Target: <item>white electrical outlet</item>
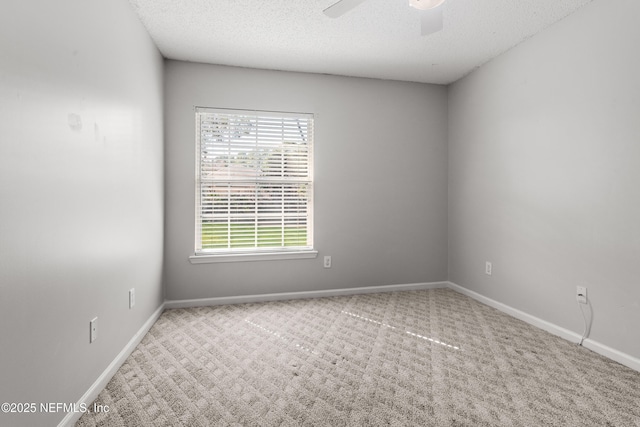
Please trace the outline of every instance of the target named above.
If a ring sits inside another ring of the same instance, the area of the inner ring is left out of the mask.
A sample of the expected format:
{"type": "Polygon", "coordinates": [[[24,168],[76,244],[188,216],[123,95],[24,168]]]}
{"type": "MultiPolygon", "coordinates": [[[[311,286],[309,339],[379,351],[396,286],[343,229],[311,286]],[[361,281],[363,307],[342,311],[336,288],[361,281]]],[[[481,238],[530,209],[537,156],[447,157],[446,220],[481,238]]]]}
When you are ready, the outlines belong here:
{"type": "Polygon", "coordinates": [[[96,317],[90,321],[90,343],[93,343],[97,338],[97,324],[98,318],[96,317]]]}
{"type": "Polygon", "coordinates": [[[485,274],[491,276],[492,274],[492,263],[487,261],[485,265],[485,274]]]}
{"type": "Polygon", "coordinates": [[[576,289],[576,298],[579,303],[583,304],[587,304],[587,288],[582,286],[577,286],[576,289]]]}
{"type": "Polygon", "coordinates": [[[132,309],[135,305],[135,288],[133,288],[129,290],[129,309],[132,309]]]}
{"type": "Polygon", "coordinates": [[[331,268],[332,262],[331,256],[324,256],[324,268],[331,268]]]}

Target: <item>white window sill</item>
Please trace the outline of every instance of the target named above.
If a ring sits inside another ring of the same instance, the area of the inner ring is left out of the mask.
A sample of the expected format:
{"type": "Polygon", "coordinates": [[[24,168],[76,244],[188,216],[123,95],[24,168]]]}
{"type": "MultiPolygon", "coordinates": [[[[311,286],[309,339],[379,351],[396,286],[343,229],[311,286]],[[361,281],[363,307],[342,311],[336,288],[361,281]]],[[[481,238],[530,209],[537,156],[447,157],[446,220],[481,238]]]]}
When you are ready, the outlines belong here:
{"type": "Polygon", "coordinates": [[[310,249],[312,250],[286,252],[242,253],[207,254],[197,255],[193,255],[189,257],[190,264],[220,263],[227,262],[265,261],[299,259],[311,259],[317,257],[318,251],[310,249]]]}

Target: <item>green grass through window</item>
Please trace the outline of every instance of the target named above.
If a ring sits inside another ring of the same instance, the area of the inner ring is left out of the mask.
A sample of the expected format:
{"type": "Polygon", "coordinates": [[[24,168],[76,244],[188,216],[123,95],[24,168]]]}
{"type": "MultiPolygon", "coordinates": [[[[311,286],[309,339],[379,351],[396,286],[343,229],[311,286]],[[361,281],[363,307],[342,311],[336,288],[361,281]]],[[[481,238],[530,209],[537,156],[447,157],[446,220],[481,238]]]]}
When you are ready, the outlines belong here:
{"type": "Polygon", "coordinates": [[[279,226],[258,226],[257,231],[254,225],[250,224],[219,224],[206,223],[202,225],[202,249],[225,249],[248,248],[257,247],[261,248],[274,247],[286,247],[307,246],[307,238],[306,227],[302,226],[285,226],[284,229],[279,226]],[[283,240],[283,230],[284,232],[284,243],[283,240]]]}

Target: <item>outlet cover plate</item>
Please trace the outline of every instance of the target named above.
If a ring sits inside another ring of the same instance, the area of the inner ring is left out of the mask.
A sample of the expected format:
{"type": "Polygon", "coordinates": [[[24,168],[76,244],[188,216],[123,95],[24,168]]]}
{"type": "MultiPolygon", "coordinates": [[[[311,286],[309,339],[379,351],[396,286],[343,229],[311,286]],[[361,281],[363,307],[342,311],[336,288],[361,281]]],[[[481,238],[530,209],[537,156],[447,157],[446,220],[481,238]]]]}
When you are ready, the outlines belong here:
{"type": "Polygon", "coordinates": [[[135,305],[135,288],[133,288],[129,290],[129,309],[132,309],[135,305]]]}
{"type": "Polygon", "coordinates": [[[492,263],[488,261],[487,261],[485,265],[485,274],[491,276],[492,274],[492,263]]]}
{"type": "Polygon", "coordinates": [[[582,286],[577,286],[576,289],[576,298],[579,303],[583,304],[587,304],[587,288],[582,286]]]}
{"type": "Polygon", "coordinates": [[[90,321],[90,343],[93,343],[97,338],[97,324],[98,318],[96,317],[90,321]]]}
{"type": "Polygon", "coordinates": [[[331,256],[324,256],[324,268],[331,268],[332,262],[331,256]]]}

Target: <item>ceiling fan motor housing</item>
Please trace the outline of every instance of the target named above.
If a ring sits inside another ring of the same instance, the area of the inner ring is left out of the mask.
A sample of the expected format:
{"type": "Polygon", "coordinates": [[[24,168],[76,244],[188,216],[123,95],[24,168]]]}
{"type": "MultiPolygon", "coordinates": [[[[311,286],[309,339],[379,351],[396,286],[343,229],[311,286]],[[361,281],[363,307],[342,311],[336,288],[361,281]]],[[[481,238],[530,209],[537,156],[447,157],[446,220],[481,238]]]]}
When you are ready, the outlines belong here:
{"type": "Polygon", "coordinates": [[[428,10],[437,7],[442,4],[446,0],[409,0],[409,2],[410,6],[420,10],[428,10]]]}

